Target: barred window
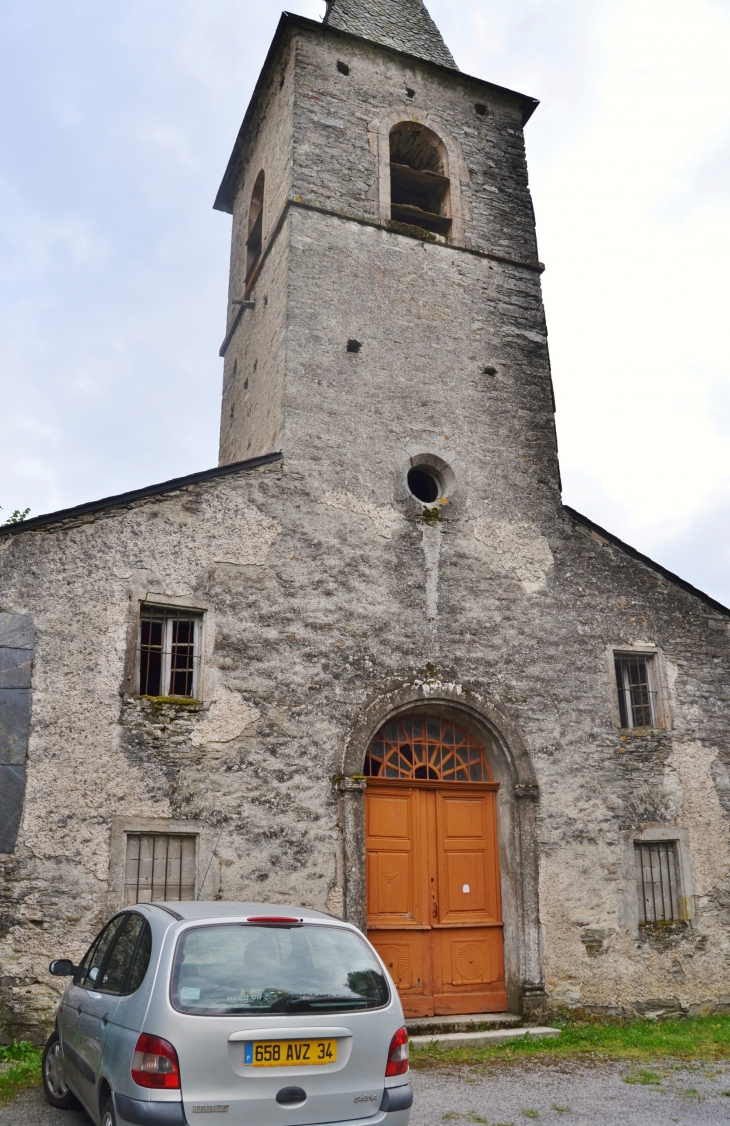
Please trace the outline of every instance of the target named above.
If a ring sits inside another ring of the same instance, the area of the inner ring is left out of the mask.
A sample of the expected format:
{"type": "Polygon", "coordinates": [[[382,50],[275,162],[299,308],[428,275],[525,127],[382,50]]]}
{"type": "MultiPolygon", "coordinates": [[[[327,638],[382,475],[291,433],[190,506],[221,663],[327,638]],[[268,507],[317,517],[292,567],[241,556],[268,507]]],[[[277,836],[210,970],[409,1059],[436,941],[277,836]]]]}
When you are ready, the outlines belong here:
{"type": "Polygon", "coordinates": [[[641,925],[677,922],[681,919],[679,909],[677,847],[675,840],[662,842],[636,842],[635,847],[636,876],[639,905],[639,919],[641,925]]]}
{"type": "Polygon", "coordinates": [[[654,685],[654,658],[632,654],[616,654],[615,659],[615,668],[618,693],[621,728],[655,727],[657,723],[656,691],[654,685]]]}
{"type": "Polygon", "coordinates": [[[195,900],[196,837],[192,835],[131,833],[127,835],[125,874],[125,905],[158,901],[172,901],[195,900]]]}
{"type": "Polygon", "coordinates": [[[139,645],[139,695],[196,698],[198,694],[202,616],[193,612],[149,605],[141,607],[139,645]]]}

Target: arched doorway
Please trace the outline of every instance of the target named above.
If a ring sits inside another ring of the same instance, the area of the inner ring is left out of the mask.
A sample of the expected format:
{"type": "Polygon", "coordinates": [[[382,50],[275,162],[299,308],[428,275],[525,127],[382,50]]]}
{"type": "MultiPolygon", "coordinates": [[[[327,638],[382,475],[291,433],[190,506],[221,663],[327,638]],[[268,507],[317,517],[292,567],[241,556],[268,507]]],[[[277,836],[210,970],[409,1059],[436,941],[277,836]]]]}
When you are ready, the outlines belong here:
{"type": "Polygon", "coordinates": [[[396,982],[407,1017],[507,1010],[496,803],[499,784],[493,780],[484,746],[470,731],[449,719],[425,714],[405,714],[387,721],[369,744],[364,771],[368,779],[365,800],[367,875],[367,932],[396,982]]]}

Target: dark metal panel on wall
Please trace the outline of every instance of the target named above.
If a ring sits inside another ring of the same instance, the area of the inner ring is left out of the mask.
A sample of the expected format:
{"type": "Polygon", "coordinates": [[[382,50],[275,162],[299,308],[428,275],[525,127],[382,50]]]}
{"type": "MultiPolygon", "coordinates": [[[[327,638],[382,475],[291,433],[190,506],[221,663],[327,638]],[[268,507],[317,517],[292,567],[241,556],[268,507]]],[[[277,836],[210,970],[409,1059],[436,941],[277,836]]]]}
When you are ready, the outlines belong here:
{"type": "Polygon", "coordinates": [[[26,760],[30,728],[31,694],[31,678],[34,632],[32,620],[28,615],[0,614],[0,853],[11,853],[15,848],[22,814],[26,784],[26,760]]]}

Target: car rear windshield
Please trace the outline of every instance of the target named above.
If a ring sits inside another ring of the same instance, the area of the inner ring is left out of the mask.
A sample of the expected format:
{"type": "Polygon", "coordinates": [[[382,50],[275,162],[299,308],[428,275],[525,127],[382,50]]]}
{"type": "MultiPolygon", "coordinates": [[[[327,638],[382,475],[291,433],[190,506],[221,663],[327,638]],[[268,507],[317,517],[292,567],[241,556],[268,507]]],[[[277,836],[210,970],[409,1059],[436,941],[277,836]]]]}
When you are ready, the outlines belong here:
{"type": "Polygon", "coordinates": [[[171,983],[172,1004],[181,1012],[201,1015],[260,1014],[286,1014],[364,1010],[384,1006],[389,1000],[389,991],[380,967],[365,942],[354,933],[337,927],[321,925],[276,926],[272,925],[222,924],[188,929],[178,941],[171,983]]]}

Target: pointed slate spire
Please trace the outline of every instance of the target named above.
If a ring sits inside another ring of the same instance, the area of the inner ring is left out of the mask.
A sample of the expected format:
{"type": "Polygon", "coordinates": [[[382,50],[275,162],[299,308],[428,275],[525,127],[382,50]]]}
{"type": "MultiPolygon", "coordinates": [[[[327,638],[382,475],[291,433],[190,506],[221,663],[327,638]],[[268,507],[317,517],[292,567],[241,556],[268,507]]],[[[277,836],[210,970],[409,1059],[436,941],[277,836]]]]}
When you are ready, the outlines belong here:
{"type": "Polygon", "coordinates": [[[328,0],[328,10],[324,22],[330,26],[442,65],[457,69],[456,64],[438,29],[421,0],[328,0]]]}

